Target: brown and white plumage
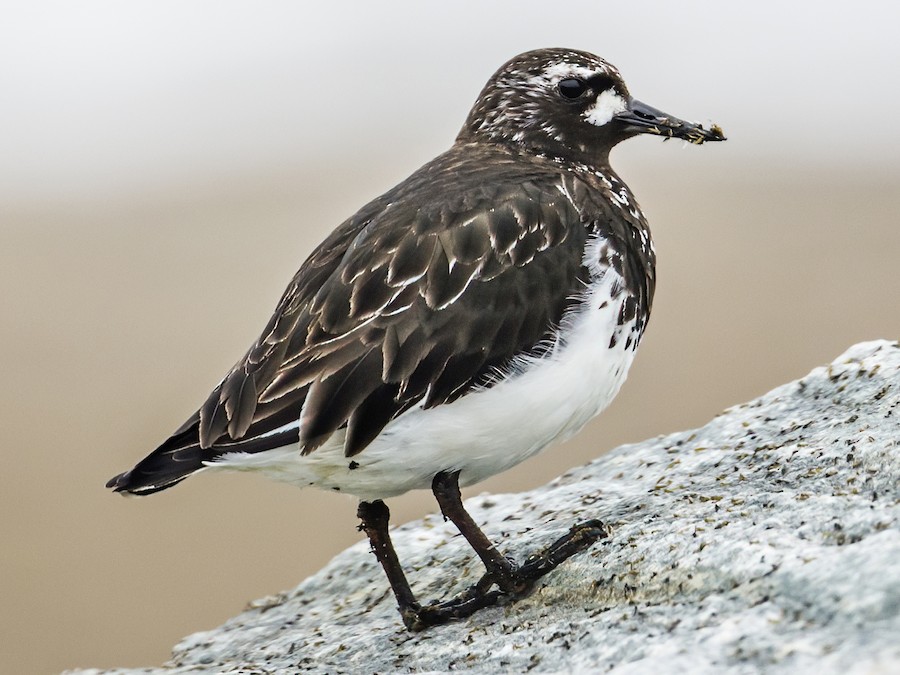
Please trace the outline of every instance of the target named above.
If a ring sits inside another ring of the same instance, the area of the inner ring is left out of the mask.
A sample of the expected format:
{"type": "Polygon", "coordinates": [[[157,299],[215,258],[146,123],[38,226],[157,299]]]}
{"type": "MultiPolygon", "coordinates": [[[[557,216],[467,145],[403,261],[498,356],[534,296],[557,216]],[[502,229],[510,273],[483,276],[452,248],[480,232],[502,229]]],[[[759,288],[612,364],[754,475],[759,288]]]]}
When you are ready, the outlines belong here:
{"type": "Polygon", "coordinates": [[[151,455],[107,484],[116,490],[142,495],[161,490],[204,468],[256,469],[291,482],[348,491],[369,500],[428,485],[438,471],[461,470],[461,482],[474,482],[524,459],[554,440],[573,433],[611,400],[623,380],[649,316],[655,283],[654,254],[647,224],[627,186],[608,167],[608,152],[617,142],[642,131],[699,142],[722,138],[632,101],[616,69],[595,55],[566,50],[538,50],[509,61],[487,83],[453,147],[344,222],[305,261],[286,290],[264,332],[193,416],[151,455]],[[563,80],[582,81],[586,91],[571,101],[561,93],[563,80]],[[522,425],[534,426],[533,433],[520,433],[522,425]]]}

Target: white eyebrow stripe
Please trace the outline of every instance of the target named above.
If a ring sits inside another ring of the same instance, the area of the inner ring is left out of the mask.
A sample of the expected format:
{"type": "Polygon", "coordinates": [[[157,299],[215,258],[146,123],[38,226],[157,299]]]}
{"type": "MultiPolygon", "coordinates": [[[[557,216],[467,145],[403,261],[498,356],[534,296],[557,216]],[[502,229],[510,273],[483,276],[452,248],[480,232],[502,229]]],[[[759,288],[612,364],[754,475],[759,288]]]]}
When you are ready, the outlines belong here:
{"type": "Polygon", "coordinates": [[[600,75],[609,75],[608,69],[604,67],[591,68],[563,61],[551,65],[538,74],[527,79],[526,84],[541,87],[549,85],[554,86],[563,79],[574,78],[578,78],[586,81],[600,75]]]}
{"type": "Polygon", "coordinates": [[[596,126],[602,126],[606,124],[616,115],[627,109],[627,101],[612,89],[607,89],[600,94],[594,104],[586,110],[584,116],[587,122],[596,126]]]}
{"type": "Polygon", "coordinates": [[[560,62],[552,65],[543,72],[543,77],[547,80],[554,83],[560,80],[573,77],[580,78],[587,80],[598,75],[604,74],[602,70],[598,69],[593,69],[564,62],[560,62]]]}

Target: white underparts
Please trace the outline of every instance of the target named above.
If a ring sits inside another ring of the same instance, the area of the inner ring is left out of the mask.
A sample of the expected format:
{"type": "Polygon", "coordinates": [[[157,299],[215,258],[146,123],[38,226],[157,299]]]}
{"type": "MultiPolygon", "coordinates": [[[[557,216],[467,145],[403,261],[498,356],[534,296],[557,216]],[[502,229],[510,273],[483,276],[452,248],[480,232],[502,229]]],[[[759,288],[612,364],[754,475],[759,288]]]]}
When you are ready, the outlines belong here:
{"type": "Polygon", "coordinates": [[[584,260],[593,277],[587,287],[577,291],[581,301],[563,320],[548,352],[540,357],[522,356],[496,377],[498,381],[490,387],[472,391],[453,402],[425,410],[415,406],[390,423],[375,440],[354,458],[343,456],[344,430],[336,432],[326,444],[307,455],[301,455],[297,444],[255,454],[229,453],[209,465],[214,468],[258,470],[270,477],[302,486],[313,486],[350,493],[367,500],[390,497],[414,489],[429,488],[436,472],[460,470],[460,484],[470,485],[508,469],[540,451],[549,444],[569,438],[611,402],[626,378],[639,337],[633,322],[618,326],[624,283],[618,274],[597,264],[605,242],[598,238],[587,247],[584,260]]]}
{"type": "Polygon", "coordinates": [[[596,126],[602,126],[608,123],[616,115],[627,110],[627,102],[618,94],[612,89],[607,89],[600,94],[593,105],[585,111],[584,115],[587,122],[596,126]]]}

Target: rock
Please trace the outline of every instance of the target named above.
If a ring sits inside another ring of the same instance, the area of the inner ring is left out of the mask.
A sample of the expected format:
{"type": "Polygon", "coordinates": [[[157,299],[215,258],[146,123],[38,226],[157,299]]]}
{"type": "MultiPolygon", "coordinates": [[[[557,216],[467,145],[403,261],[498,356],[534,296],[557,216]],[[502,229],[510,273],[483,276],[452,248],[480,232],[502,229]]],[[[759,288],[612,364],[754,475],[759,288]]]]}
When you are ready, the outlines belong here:
{"type": "MultiPolygon", "coordinates": [[[[260,600],[219,628],[185,637],[162,669],[105,671],[167,675],[176,673],[377,672],[589,672],[792,673],[900,672],[900,345],[883,341],[858,344],[827,366],[746,404],[729,409],[703,427],[620,448],[529,493],[479,496],[466,502],[471,514],[502,549],[520,556],[554,540],[576,521],[598,518],[610,527],[611,536],[548,575],[536,593],[515,605],[483,610],[466,621],[413,635],[404,631],[383,574],[364,541],[350,548],[292,591],[260,600]]],[[[443,597],[472,583],[483,570],[452,525],[432,516],[395,529],[394,541],[420,598],[443,597]]]]}

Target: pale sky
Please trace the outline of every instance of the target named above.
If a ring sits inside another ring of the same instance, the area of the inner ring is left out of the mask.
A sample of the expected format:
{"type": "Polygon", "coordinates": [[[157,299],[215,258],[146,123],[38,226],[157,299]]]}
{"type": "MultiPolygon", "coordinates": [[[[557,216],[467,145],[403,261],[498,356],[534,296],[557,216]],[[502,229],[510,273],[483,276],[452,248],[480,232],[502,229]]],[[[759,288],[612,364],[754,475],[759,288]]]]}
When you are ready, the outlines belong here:
{"type": "Polygon", "coordinates": [[[533,47],[564,46],[594,51],[620,67],[635,97],[678,116],[722,124],[734,146],[728,156],[734,160],[805,166],[878,164],[896,172],[900,163],[900,39],[900,5],[890,2],[760,2],[735,4],[709,1],[611,3],[605,2],[359,2],[113,1],[52,2],[32,0],[5,2],[0,30],[0,204],[71,198],[100,198],[230,173],[269,171],[283,165],[387,162],[411,170],[448,146],[484,81],[507,58],[533,47]]]}

